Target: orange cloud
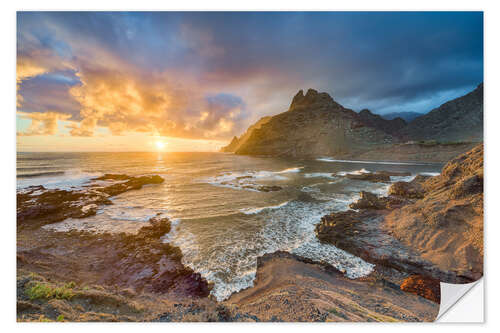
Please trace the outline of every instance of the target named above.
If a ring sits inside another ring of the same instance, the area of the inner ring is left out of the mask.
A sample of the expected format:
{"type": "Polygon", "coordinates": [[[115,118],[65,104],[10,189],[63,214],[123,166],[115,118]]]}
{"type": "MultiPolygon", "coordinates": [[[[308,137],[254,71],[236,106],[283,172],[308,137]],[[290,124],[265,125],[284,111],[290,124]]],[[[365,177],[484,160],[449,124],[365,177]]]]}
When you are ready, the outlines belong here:
{"type": "Polygon", "coordinates": [[[31,123],[25,132],[19,133],[21,132],[16,133],[20,136],[49,135],[53,135],[57,133],[58,120],[65,120],[70,119],[71,115],[48,111],[49,112],[41,112],[27,113],[19,112],[18,114],[22,117],[26,119],[30,119],[31,123]]]}

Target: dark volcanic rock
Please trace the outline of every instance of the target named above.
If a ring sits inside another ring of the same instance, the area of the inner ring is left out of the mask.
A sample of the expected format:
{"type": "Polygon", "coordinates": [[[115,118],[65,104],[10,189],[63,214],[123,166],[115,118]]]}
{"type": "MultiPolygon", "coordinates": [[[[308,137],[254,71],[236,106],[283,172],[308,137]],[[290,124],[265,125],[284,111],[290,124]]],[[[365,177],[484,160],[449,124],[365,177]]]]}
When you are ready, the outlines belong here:
{"type": "Polygon", "coordinates": [[[282,187],[278,186],[272,186],[262,185],[264,186],[259,186],[257,189],[262,192],[267,192],[278,191],[282,190],[282,187]]]}
{"type": "Polygon", "coordinates": [[[361,174],[347,174],[346,177],[350,179],[359,180],[361,180],[373,182],[389,182],[390,180],[390,176],[385,174],[373,173],[365,173],[361,174]]]}
{"type": "Polygon", "coordinates": [[[361,192],[360,193],[361,197],[357,202],[353,203],[352,203],[348,206],[353,209],[373,209],[377,210],[386,208],[385,203],[380,200],[375,194],[368,192],[363,191],[361,192]]]}
{"type": "Polygon", "coordinates": [[[158,184],[164,181],[162,177],[156,175],[135,177],[117,174],[107,174],[93,180],[106,181],[111,181],[109,185],[98,186],[94,184],[90,184],[87,188],[70,190],[52,189],[47,189],[42,186],[34,186],[18,191],[17,196],[17,221],[18,227],[37,227],[47,224],[61,221],[67,218],[82,218],[95,215],[98,207],[101,205],[107,205],[111,204],[109,197],[123,193],[130,190],[139,189],[144,185],[151,184],[158,184]]]}
{"type": "Polygon", "coordinates": [[[396,183],[392,184],[389,190],[389,194],[406,198],[415,199],[423,198],[425,193],[423,189],[420,185],[406,182],[394,182],[396,183]]]}
{"type": "Polygon", "coordinates": [[[440,281],[429,277],[418,275],[412,275],[404,280],[400,286],[400,289],[407,292],[413,293],[428,299],[437,303],[440,303],[440,281]]]}
{"type": "Polygon", "coordinates": [[[199,297],[207,297],[210,291],[210,287],[206,280],[190,268],[182,264],[182,253],[179,248],[163,242],[162,237],[170,231],[172,223],[166,218],[157,217],[153,218],[135,234],[127,233],[96,233],[80,231],[62,232],[54,232],[37,229],[39,235],[24,246],[25,250],[18,250],[18,267],[25,267],[38,272],[44,275],[49,274],[56,279],[85,282],[87,284],[97,284],[125,290],[129,288],[135,292],[139,293],[143,291],[158,294],[173,293],[180,296],[199,297]]]}

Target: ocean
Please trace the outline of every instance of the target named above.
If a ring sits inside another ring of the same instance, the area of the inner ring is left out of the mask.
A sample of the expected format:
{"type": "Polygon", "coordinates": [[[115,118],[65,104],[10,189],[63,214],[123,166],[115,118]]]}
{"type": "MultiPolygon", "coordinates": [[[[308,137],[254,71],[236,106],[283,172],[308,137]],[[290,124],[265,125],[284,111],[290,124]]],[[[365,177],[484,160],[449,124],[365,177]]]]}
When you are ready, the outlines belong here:
{"type": "Polygon", "coordinates": [[[348,204],[358,199],[360,190],[370,191],[381,195],[386,194],[390,184],[352,180],[342,176],[348,173],[374,172],[379,170],[396,171],[411,171],[412,177],[391,177],[391,181],[410,180],[418,173],[437,175],[442,168],[441,164],[346,161],[325,157],[314,160],[299,160],[242,156],[220,153],[17,153],[17,190],[33,185],[42,185],[47,188],[74,189],[84,188],[91,179],[106,173],[116,173],[132,175],[158,174],[166,180],[163,184],[145,186],[141,189],[127,192],[112,198],[113,205],[100,207],[96,216],[80,219],[70,219],[43,227],[62,232],[74,229],[96,232],[134,232],[158,214],[170,218],[173,227],[163,240],[179,247],[183,254],[183,263],[198,272],[214,285],[212,293],[218,300],[226,299],[233,293],[251,286],[255,278],[257,257],[282,249],[316,261],[327,262],[341,270],[351,279],[370,274],[373,265],[332,245],[322,244],[315,237],[314,228],[324,214],[348,209],[348,204]],[[263,186],[279,186],[282,190],[265,192],[263,186]]]}

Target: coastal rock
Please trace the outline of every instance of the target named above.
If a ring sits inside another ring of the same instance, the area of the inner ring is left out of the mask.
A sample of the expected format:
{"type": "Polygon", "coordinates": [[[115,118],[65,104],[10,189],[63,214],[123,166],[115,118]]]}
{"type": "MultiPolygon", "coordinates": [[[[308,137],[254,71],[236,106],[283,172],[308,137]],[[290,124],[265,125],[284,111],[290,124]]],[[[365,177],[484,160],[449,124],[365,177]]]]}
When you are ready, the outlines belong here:
{"type": "Polygon", "coordinates": [[[425,193],[424,189],[420,185],[415,183],[403,182],[394,182],[389,189],[389,194],[391,195],[398,196],[411,199],[419,199],[424,197],[425,193]]]}
{"type": "Polygon", "coordinates": [[[134,293],[145,292],[159,294],[174,294],[179,296],[196,298],[209,296],[210,288],[208,282],[197,273],[182,264],[182,253],[179,248],[163,242],[163,237],[170,232],[171,226],[169,219],[157,216],[150,219],[148,223],[135,233],[96,233],[81,231],[59,232],[52,232],[39,229],[37,233],[43,233],[43,237],[38,236],[30,240],[25,246],[26,250],[18,251],[18,267],[36,268],[40,273],[49,274],[54,278],[69,281],[84,281],[88,284],[96,284],[130,290],[134,293]]]}
{"type": "Polygon", "coordinates": [[[42,186],[34,186],[23,189],[17,192],[17,221],[18,227],[30,227],[35,228],[47,224],[61,221],[67,218],[82,218],[95,215],[98,207],[102,205],[109,205],[113,203],[108,198],[128,191],[142,188],[142,186],[150,184],[159,184],[165,181],[163,178],[157,175],[136,177],[118,174],[107,174],[103,176],[94,179],[91,181],[104,181],[108,184],[103,184],[90,183],[87,187],[80,189],[65,190],[59,189],[47,189],[42,186]]]}
{"type": "Polygon", "coordinates": [[[390,180],[390,176],[386,174],[372,173],[364,173],[360,174],[346,174],[346,177],[350,179],[356,180],[360,180],[374,182],[389,182],[390,180]]]}
{"type": "Polygon", "coordinates": [[[442,172],[439,176],[429,178],[420,183],[421,188],[426,192],[424,196],[420,190],[411,192],[415,189],[407,184],[398,185],[396,192],[406,195],[410,193],[414,197],[416,192],[421,199],[394,211],[386,217],[386,227],[396,238],[409,247],[422,254],[422,257],[432,262],[443,271],[450,271],[471,281],[475,280],[482,276],[483,269],[483,147],[481,143],[472,150],[453,159],[444,166],[442,172]]]}
{"type": "Polygon", "coordinates": [[[269,192],[278,191],[282,190],[282,187],[274,185],[275,186],[262,185],[262,186],[257,187],[258,191],[265,192],[269,192]]]}
{"type": "Polygon", "coordinates": [[[381,201],[375,194],[369,192],[363,191],[361,191],[360,194],[361,198],[356,202],[349,205],[350,209],[373,209],[377,210],[386,208],[385,202],[381,201]]]}
{"type": "Polygon", "coordinates": [[[440,281],[429,277],[418,275],[412,275],[404,280],[400,286],[400,289],[407,292],[413,293],[420,296],[430,300],[439,304],[440,302],[440,281]]]}

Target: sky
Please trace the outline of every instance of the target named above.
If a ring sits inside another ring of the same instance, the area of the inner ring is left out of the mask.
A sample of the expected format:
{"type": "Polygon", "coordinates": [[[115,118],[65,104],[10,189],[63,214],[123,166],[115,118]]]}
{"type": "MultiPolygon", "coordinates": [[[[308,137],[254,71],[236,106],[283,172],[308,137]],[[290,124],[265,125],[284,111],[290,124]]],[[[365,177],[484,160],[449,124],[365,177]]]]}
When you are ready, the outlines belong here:
{"type": "Polygon", "coordinates": [[[25,151],[215,151],[262,117],[286,111],[298,90],[311,88],[329,93],[337,102],[356,111],[366,108],[380,114],[405,111],[427,112],[449,100],[466,94],[483,81],[483,14],[479,12],[17,12],[17,150],[25,151]]]}

